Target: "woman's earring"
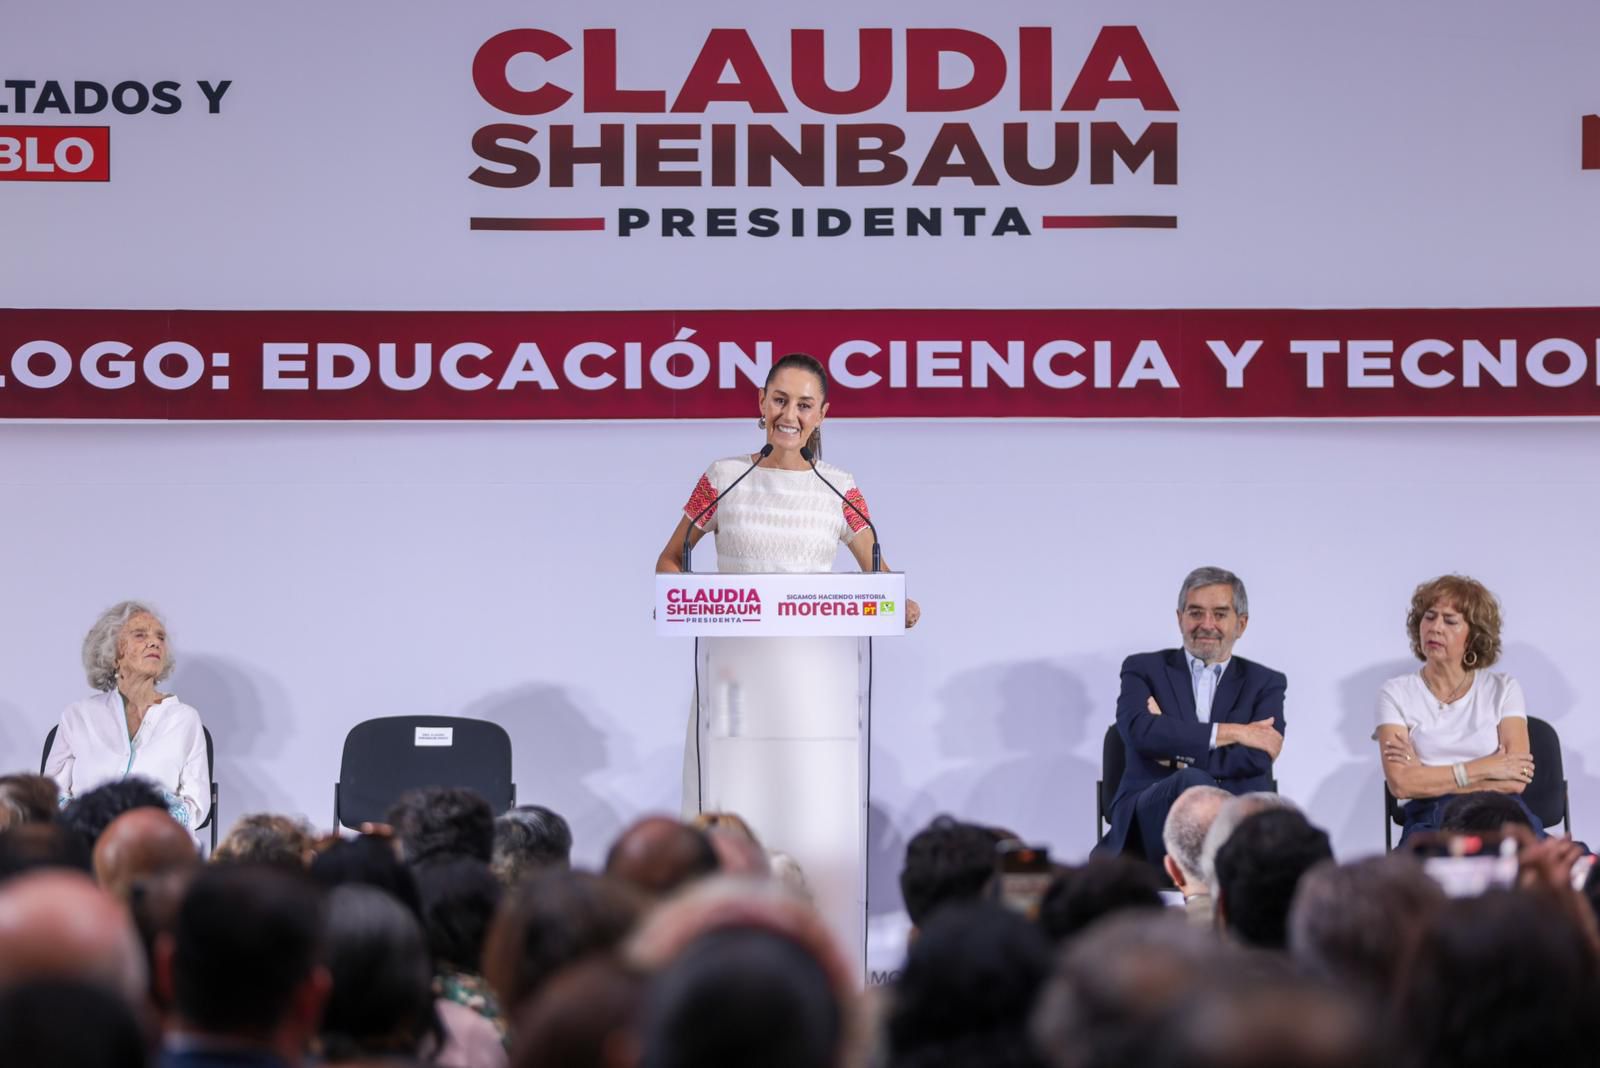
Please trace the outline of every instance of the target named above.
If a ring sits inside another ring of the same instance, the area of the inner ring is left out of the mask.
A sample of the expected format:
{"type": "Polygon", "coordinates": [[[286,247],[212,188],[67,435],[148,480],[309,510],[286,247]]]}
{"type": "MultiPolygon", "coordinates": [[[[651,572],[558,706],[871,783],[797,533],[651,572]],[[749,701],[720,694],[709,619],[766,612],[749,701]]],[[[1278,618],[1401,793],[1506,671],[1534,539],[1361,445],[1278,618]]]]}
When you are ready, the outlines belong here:
{"type": "Polygon", "coordinates": [[[758,418],[758,428],[762,429],[766,429],[767,423],[763,415],[763,417],[758,418]]]}
{"type": "Polygon", "coordinates": [[[1463,657],[1463,665],[1470,669],[1475,667],[1478,663],[1480,658],[1475,650],[1469,650],[1463,657]]]}

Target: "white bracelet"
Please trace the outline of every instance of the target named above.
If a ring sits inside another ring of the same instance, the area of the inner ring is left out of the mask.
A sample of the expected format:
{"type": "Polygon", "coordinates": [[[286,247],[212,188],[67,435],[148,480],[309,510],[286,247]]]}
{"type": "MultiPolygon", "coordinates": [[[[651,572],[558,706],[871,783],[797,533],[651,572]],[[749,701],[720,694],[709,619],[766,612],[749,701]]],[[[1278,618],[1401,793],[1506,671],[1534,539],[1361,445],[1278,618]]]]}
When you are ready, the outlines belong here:
{"type": "Polygon", "coordinates": [[[1452,770],[1456,785],[1463,789],[1467,788],[1470,784],[1466,767],[1464,763],[1459,762],[1452,765],[1452,770]]]}

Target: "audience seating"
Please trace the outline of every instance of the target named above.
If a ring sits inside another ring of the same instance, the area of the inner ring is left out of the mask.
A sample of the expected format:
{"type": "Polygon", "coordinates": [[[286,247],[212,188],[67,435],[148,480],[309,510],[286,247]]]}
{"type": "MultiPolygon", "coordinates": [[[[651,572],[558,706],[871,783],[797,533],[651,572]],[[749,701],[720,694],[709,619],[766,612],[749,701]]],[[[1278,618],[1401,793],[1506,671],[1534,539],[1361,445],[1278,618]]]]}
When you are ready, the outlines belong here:
{"type": "Polygon", "coordinates": [[[383,821],[392,803],[410,789],[430,786],[467,787],[481,794],[497,814],[516,804],[516,789],[512,777],[512,756],[509,735],[499,724],[468,718],[432,716],[399,716],[370,719],[356,725],[347,735],[343,748],[339,780],[334,787],[335,825],[356,829],[363,823],[383,821]]]}

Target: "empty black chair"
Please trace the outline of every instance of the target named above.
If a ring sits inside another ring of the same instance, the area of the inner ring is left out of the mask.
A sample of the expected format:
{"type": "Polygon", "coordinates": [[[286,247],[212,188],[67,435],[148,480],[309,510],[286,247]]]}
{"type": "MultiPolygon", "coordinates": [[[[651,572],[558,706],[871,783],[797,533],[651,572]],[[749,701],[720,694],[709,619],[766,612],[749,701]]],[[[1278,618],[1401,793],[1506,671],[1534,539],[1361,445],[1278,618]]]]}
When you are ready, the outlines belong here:
{"type": "MultiPolygon", "coordinates": [[[[209,827],[211,852],[215,851],[218,840],[218,785],[215,779],[214,746],[212,736],[208,728],[202,726],[207,752],[210,807],[205,819],[193,830],[198,831],[209,827]]],[[[41,758],[40,775],[44,774],[44,770],[48,763],[49,755],[59,727],[52,727],[47,734],[41,758]]]]}
{"type": "MultiPolygon", "coordinates": [[[[1560,739],[1554,727],[1545,720],[1529,716],[1528,721],[1530,751],[1534,761],[1535,772],[1520,798],[1547,829],[1560,824],[1568,835],[1572,834],[1568,784],[1565,778],[1560,739]]],[[[1385,780],[1383,787],[1385,813],[1384,826],[1386,851],[1393,851],[1393,827],[1404,825],[1400,802],[1391,793],[1385,780]]]]}
{"type": "Polygon", "coordinates": [[[335,785],[335,826],[357,828],[364,822],[382,822],[394,801],[411,789],[435,786],[470,788],[485,798],[497,814],[514,807],[516,794],[513,778],[510,737],[500,725],[477,719],[433,716],[399,716],[373,719],[357,724],[348,734],[343,747],[339,780],[335,785]]]}

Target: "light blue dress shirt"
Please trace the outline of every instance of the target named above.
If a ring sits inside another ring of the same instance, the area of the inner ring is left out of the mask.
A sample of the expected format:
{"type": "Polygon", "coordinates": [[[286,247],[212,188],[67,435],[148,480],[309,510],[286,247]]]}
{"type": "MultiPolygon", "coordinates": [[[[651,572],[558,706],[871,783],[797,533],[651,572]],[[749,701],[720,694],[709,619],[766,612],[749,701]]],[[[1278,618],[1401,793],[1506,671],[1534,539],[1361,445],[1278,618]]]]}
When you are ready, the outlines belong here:
{"type": "MultiPolygon", "coordinates": [[[[1197,719],[1203,723],[1211,723],[1211,711],[1220,680],[1231,659],[1207,666],[1202,660],[1185,651],[1185,656],[1189,664],[1197,719]]],[[[1216,748],[1217,742],[1218,726],[1213,723],[1209,747],[1216,748]]]]}

